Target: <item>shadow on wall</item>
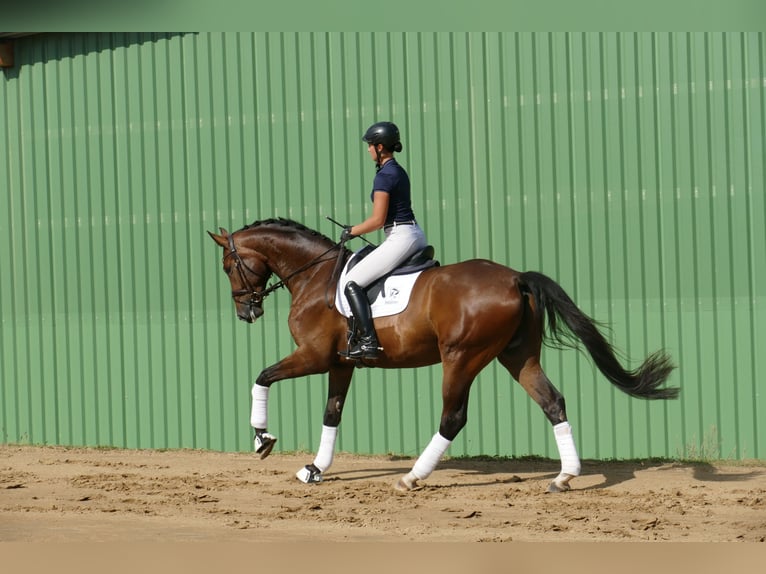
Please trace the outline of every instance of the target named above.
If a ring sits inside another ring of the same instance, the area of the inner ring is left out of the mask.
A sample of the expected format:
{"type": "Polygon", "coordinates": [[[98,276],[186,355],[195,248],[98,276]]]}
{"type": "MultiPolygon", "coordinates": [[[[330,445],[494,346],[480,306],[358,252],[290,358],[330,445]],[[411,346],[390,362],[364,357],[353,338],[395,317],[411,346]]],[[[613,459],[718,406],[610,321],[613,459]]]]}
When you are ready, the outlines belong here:
{"type": "Polygon", "coordinates": [[[148,21],[147,15],[157,16],[162,15],[173,17],[183,16],[185,11],[182,3],[178,0],[134,0],[127,2],[120,0],[23,0],[25,1],[3,2],[1,27],[6,30],[26,31],[43,29],[47,26],[59,30],[108,29],[141,29],[140,23],[148,21]]]}
{"type": "Polygon", "coordinates": [[[167,40],[171,38],[195,33],[171,32],[150,33],[146,32],[136,33],[100,33],[96,32],[90,33],[60,32],[62,33],[0,33],[0,44],[4,45],[3,53],[11,55],[11,66],[1,67],[7,80],[14,80],[24,73],[24,67],[53,61],[70,59],[96,52],[106,52],[125,47],[167,40]]]}

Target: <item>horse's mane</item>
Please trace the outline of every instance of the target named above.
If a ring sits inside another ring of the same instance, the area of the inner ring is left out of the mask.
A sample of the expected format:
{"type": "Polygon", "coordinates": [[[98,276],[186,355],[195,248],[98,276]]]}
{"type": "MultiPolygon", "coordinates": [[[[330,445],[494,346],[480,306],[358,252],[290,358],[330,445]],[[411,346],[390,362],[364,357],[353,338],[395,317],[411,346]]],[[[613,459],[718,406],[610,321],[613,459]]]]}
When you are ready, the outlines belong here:
{"type": "Polygon", "coordinates": [[[279,217],[256,221],[243,227],[242,230],[247,230],[263,226],[278,226],[288,228],[302,233],[303,234],[321,238],[332,243],[335,243],[331,239],[315,230],[293,220],[279,217]]]}

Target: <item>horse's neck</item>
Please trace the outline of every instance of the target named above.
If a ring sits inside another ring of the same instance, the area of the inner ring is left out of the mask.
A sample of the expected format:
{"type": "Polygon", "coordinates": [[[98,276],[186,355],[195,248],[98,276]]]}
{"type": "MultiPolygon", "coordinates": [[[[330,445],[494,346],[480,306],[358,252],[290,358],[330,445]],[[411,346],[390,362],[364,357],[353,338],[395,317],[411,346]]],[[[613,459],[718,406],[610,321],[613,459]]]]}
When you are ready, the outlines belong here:
{"type": "MultiPolygon", "coordinates": [[[[323,265],[325,260],[330,258],[332,245],[326,246],[320,243],[313,244],[303,238],[299,239],[288,234],[272,235],[270,242],[264,243],[269,245],[271,249],[263,250],[269,261],[269,265],[274,273],[282,280],[291,279],[293,284],[302,284],[306,278],[315,276],[323,265]]],[[[328,265],[329,269],[333,268],[328,265]]]]}

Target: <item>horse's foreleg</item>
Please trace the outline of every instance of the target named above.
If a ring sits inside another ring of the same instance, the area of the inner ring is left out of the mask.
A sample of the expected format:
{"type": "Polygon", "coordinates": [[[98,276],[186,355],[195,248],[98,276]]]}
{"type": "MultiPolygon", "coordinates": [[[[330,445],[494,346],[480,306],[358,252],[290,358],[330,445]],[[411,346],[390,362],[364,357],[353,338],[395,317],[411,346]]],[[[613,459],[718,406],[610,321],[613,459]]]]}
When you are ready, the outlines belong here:
{"type": "Polygon", "coordinates": [[[309,352],[300,347],[292,354],[262,371],[257,378],[251,390],[251,414],[250,421],[255,433],[254,444],[255,451],[263,459],[269,455],[277,441],[276,437],[267,431],[268,423],[268,397],[271,384],[281,380],[314,374],[321,371],[316,368],[307,369],[305,365],[319,365],[319,362],[310,360],[309,352]]]}
{"type": "Polygon", "coordinates": [[[559,474],[549,485],[548,492],[562,492],[570,489],[570,481],[581,473],[581,464],[574,441],[571,425],[567,420],[564,397],[552,384],[545,374],[537,359],[530,359],[518,366],[510,357],[500,356],[499,360],[519,382],[535,402],[540,406],[553,427],[554,435],[558,449],[561,462],[561,470],[559,474]]]}
{"type": "Polygon", "coordinates": [[[260,455],[261,459],[267,458],[277,441],[276,437],[267,432],[268,420],[268,401],[269,387],[260,385],[256,382],[253,386],[251,392],[252,401],[251,404],[251,425],[255,432],[254,443],[255,452],[260,455]]]}
{"type": "Polygon", "coordinates": [[[330,369],[329,378],[328,399],[324,415],[319,447],[313,462],[298,471],[295,476],[306,484],[322,482],[324,473],[329,469],[333,461],[338,429],[341,419],[343,409],[353,373],[354,366],[337,366],[330,369]]]}

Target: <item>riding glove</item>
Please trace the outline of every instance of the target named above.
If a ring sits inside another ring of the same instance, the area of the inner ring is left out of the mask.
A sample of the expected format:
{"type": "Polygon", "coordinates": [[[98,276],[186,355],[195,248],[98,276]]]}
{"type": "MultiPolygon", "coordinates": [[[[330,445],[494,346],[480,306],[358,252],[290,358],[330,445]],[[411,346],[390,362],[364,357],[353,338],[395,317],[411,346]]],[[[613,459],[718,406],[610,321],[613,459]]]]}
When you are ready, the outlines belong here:
{"type": "Polygon", "coordinates": [[[341,242],[345,242],[356,237],[356,236],[351,233],[352,226],[349,225],[345,225],[342,233],[340,239],[341,242]]]}

